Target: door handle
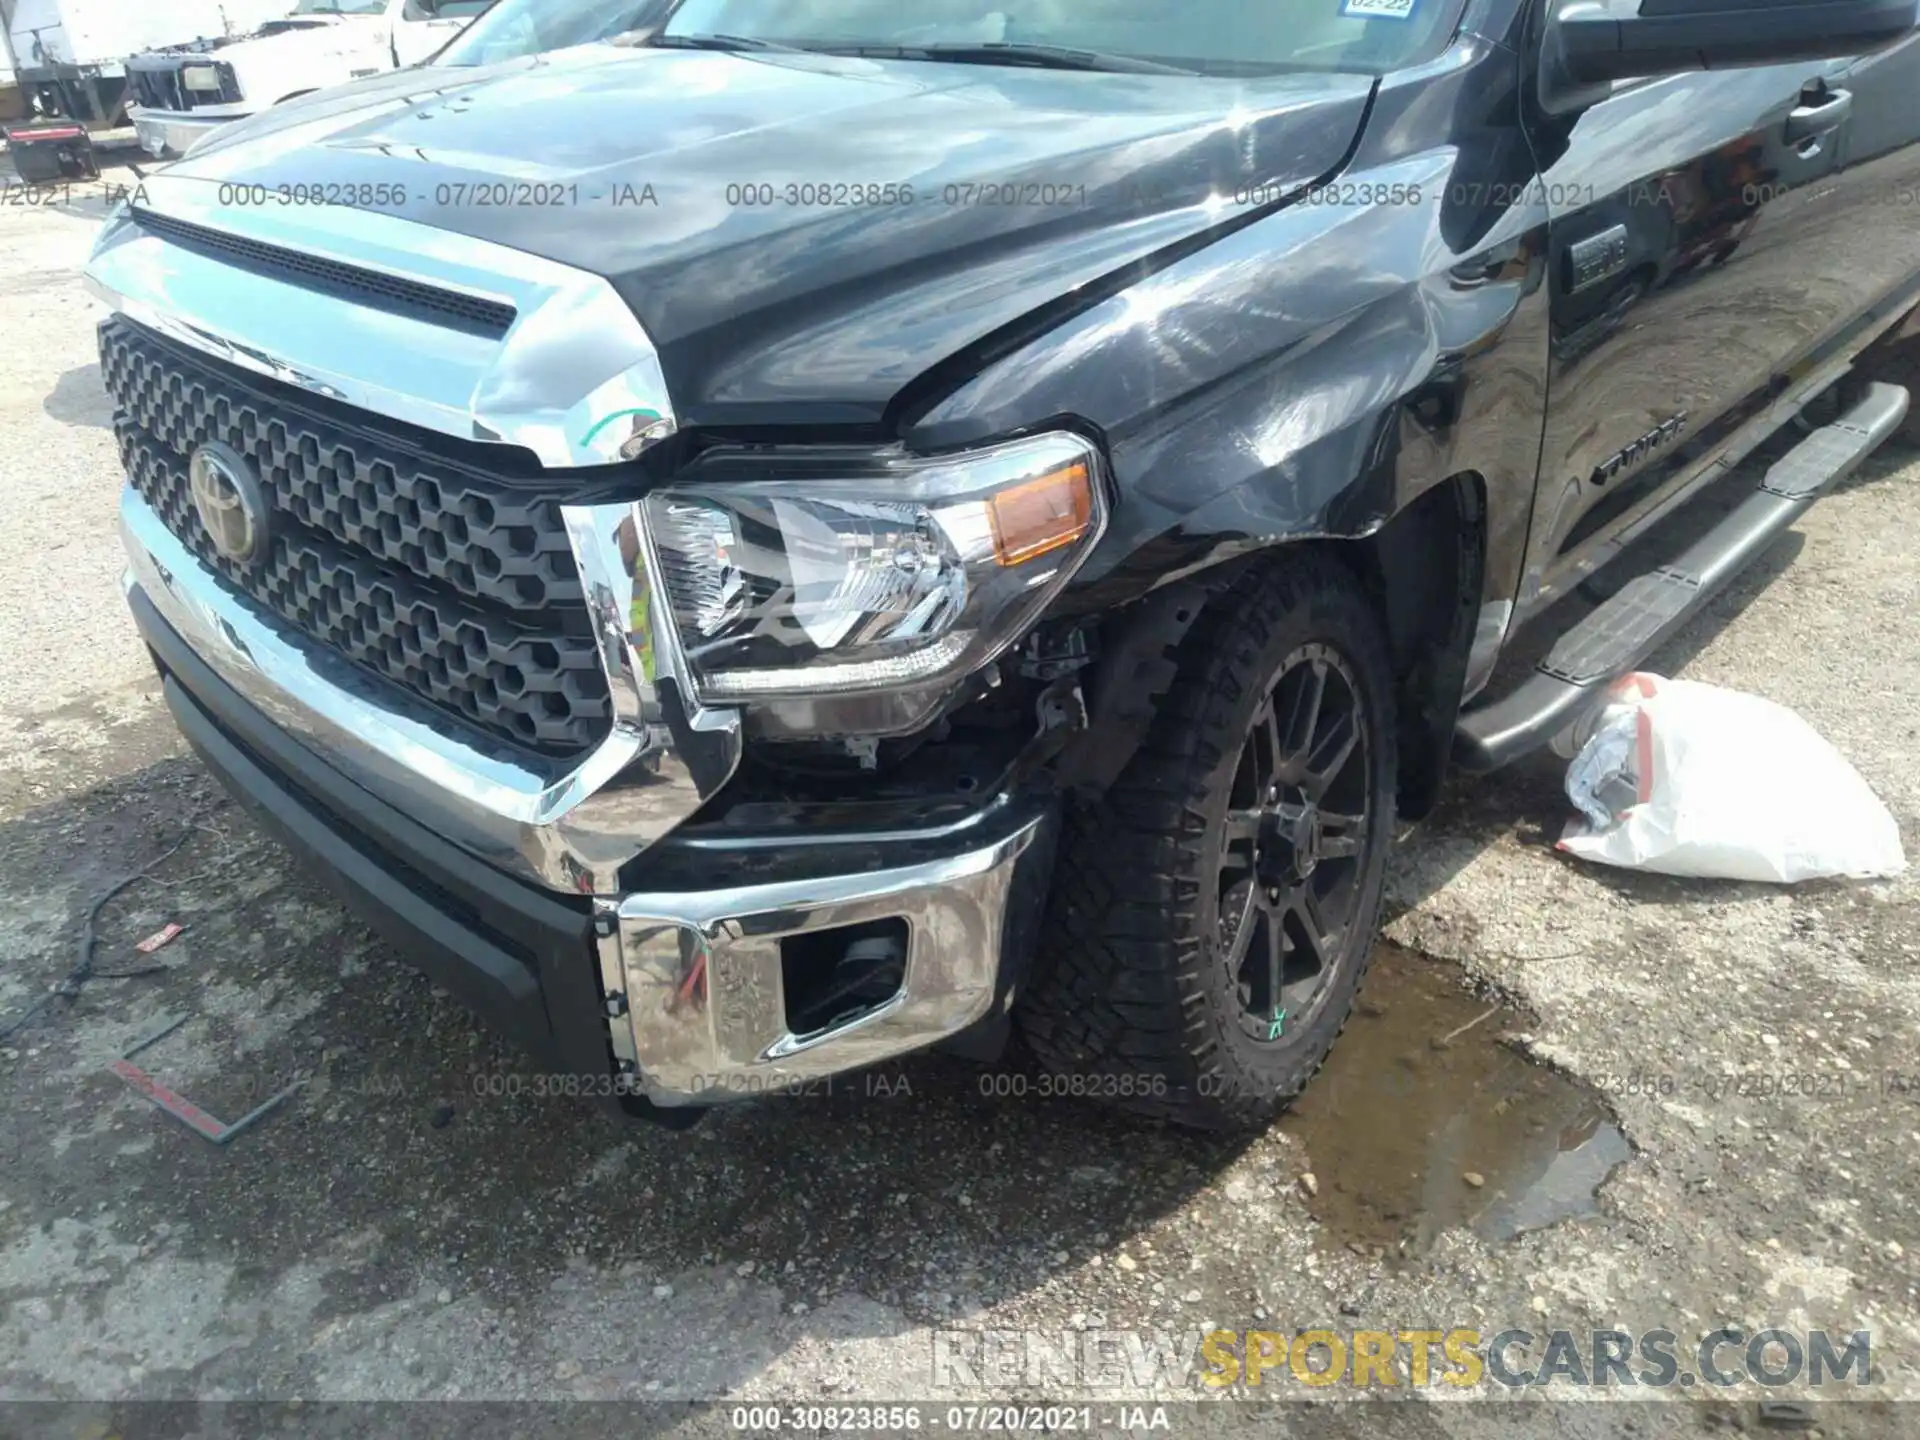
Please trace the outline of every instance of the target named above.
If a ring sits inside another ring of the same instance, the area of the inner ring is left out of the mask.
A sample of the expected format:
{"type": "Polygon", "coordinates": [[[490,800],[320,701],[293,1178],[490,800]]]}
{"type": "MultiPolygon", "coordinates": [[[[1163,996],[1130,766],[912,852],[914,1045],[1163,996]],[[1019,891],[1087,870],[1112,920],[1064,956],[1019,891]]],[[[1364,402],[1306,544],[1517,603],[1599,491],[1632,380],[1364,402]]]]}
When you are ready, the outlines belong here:
{"type": "Polygon", "coordinates": [[[1801,103],[1788,113],[1784,128],[1784,138],[1790,144],[1797,144],[1816,139],[1830,133],[1846,122],[1851,116],[1852,94],[1845,90],[1828,90],[1823,85],[1816,91],[1812,86],[1802,92],[1801,103]]]}

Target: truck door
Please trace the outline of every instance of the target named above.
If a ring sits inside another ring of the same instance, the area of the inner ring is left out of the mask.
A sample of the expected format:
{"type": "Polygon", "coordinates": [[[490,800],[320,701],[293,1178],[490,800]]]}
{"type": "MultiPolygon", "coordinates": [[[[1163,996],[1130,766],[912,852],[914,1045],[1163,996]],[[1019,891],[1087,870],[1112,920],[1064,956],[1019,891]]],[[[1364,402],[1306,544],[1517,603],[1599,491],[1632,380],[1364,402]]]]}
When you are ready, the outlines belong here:
{"type": "Polygon", "coordinates": [[[392,45],[395,66],[402,67],[423,62],[439,51],[473,18],[488,8],[492,0],[397,0],[393,16],[392,45]]]}
{"type": "Polygon", "coordinates": [[[1914,298],[1920,270],[1920,41],[1911,38],[1872,57],[1703,72],[1625,83],[1575,116],[1534,115],[1529,123],[1548,205],[1551,344],[1548,411],[1521,608],[1536,609],[1609,558],[1637,527],[1677,498],[1683,479],[1783,392],[1850,348],[1870,319],[1914,298]]]}

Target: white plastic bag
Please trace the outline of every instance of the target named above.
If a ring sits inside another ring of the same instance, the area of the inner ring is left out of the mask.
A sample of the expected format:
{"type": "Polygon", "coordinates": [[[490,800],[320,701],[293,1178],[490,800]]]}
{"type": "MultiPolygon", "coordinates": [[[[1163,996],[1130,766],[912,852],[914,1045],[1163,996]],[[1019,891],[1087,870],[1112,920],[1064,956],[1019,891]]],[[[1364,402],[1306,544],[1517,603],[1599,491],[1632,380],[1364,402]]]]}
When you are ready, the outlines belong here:
{"type": "Polygon", "coordinates": [[[1602,710],[1577,732],[1566,792],[1585,818],[1570,822],[1559,848],[1601,863],[1673,875],[1789,883],[1822,876],[1885,877],[1905,870],[1905,858],[1895,820],[1846,759],[1795,713],[1768,700],[1710,685],[1635,672],[1615,683],[1602,710]]]}

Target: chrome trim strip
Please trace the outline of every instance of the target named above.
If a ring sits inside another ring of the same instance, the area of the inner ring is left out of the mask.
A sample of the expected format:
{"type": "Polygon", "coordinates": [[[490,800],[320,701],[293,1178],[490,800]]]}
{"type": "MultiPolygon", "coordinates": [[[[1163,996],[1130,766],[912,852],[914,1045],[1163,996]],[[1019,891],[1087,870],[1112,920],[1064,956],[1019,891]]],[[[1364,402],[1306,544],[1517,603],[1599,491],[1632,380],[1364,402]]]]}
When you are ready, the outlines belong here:
{"type": "Polygon", "coordinates": [[[141,181],[140,208],[250,240],[513,306],[518,318],[502,339],[477,336],[423,319],[362,306],[214,259],[141,230],[131,209],[119,209],[100,234],[84,273],[94,295],[127,318],[220,359],[340,402],[459,439],[525,447],[548,468],[619,464],[672,433],[678,424],[656,350],[638,319],[606,279],[534,255],[372,210],[320,205],[220,204],[221,184],[163,173],[141,181]]]}
{"type": "MultiPolygon", "coordinates": [[[[841,830],[807,831],[804,840],[809,849],[843,845],[866,845],[936,841],[961,835],[992,823],[1013,803],[1010,796],[1003,794],[951,821],[921,828],[898,827],[872,830],[841,830]]],[[[734,853],[753,851],[775,851],[793,847],[799,836],[777,833],[751,833],[735,835],[722,831],[705,834],[681,834],[675,842],[689,850],[734,853]]]]}
{"type": "Polygon", "coordinates": [[[622,1001],[610,1007],[610,1033],[617,1058],[635,1064],[637,1086],[659,1105],[707,1104],[774,1092],[925,1048],[985,1018],[995,1003],[1009,904],[1020,864],[1055,818],[1050,811],[1032,817],[993,842],[951,857],[883,870],[706,892],[628,895],[601,913],[617,915],[618,935],[601,941],[602,983],[622,1001]],[[909,938],[903,987],[888,1003],[845,1024],[802,1036],[790,1031],[784,1009],[780,941],[790,935],[896,917],[907,921],[909,938]]]}
{"type": "Polygon", "coordinates": [[[622,555],[621,531],[638,524],[630,504],[562,508],[596,630],[614,709],[614,726],[601,744],[579,761],[546,763],[455,735],[448,717],[383,685],[328,648],[310,643],[236,593],[179,541],[130,485],[122,492],[121,529],[131,562],[129,575],[183,639],[248,701],[341,771],[490,863],[557,890],[606,894],[617,890],[619,869],[695,812],[730,777],[740,758],[741,734],[737,712],[701,710],[687,718],[713,749],[704,789],[674,745],[656,675],[673,673],[674,662],[656,663],[671,621],[666,606],[651,604],[645,571],[622,555]],[[635,615],[653,616],[652,634],[629,628],[635,615]]]}

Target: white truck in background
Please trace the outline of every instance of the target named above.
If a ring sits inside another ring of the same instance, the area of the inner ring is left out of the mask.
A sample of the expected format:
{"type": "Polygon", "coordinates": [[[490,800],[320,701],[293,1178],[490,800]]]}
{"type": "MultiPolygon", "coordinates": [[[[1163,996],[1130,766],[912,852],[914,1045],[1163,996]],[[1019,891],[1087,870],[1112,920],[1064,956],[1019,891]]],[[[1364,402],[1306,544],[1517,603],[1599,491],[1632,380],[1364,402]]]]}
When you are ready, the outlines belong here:
{"type": "Polygon", "coordinates": [[[309,92],[429,59],[492,0],[296,0],[280,0],[281,14],[245,34],[140,54],[127,61],[133,106],[131,113],[141,147],[156,157],[177,157],[214,129],[309,92]]]}
{"type": "Polygon", "coordinates": [[[242,33],[287,10],[294,0],[0,0],[0,19],[19,91],[17,118],[71,120],[91,131],[109,130],[127,123],[126,62],[129,53],[144,49],[242,33]]]}

